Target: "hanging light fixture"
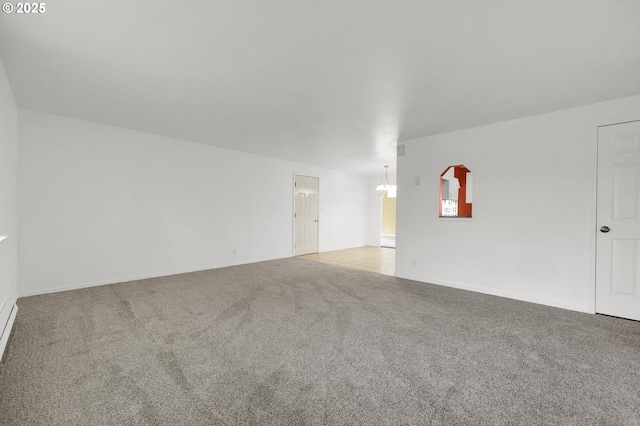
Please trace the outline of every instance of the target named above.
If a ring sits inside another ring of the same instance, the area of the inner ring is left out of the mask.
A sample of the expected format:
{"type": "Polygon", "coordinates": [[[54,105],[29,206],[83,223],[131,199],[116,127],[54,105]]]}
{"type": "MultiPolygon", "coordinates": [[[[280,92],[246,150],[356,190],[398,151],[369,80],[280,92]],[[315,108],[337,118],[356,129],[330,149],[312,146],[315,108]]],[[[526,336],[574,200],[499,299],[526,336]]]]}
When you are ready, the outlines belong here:
{"type": "Polygon", "coordinates": [[[389,165],[384,165],[385,171],[385,175],[384,179],[376,188],[376,190],[382,190],[387,191],[388,196],[395,197],[396,191],[396,185],[394,184],[390,184],[388,178],[388,171],[389,165]]]}

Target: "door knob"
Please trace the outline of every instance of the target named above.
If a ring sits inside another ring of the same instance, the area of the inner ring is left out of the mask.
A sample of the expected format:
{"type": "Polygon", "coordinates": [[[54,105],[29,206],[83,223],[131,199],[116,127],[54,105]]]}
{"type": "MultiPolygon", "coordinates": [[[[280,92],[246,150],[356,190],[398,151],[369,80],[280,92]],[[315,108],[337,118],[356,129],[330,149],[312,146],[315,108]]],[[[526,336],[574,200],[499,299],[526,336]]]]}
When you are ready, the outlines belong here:
{"type": "Polygon", "coordinates": [[[602,226],[601,228],[600,226],[600,231],[604,233],[608,233],[610,230],[611,229],[607,226],[602,226]]]}
{"type": "Polygon", "coordinates": [[[315,220],[314,221],[314,222],[318,222],[318,219],[317,219],[315,220]]]}

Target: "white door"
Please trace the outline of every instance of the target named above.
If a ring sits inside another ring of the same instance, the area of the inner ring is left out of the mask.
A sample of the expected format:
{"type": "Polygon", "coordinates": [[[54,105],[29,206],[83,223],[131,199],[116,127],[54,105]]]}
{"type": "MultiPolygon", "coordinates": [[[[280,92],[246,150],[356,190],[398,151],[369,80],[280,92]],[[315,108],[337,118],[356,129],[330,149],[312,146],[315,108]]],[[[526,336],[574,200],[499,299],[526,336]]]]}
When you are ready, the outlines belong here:
{"type": "Polygon", "coordinates": [[[318,178],[300,175],[295,175],[295,210],[294,214],[295,220],[295,255],[301,255],[311,253],[316,253],[318,250],[318,178]]]}
{"type": "Polygon", "coordinates": [[[640,121],[626,123],[600,127],[598,131],[598,176],[597,199],[597,249],[596,272],[596,312],[640,321],[640,121]]]}

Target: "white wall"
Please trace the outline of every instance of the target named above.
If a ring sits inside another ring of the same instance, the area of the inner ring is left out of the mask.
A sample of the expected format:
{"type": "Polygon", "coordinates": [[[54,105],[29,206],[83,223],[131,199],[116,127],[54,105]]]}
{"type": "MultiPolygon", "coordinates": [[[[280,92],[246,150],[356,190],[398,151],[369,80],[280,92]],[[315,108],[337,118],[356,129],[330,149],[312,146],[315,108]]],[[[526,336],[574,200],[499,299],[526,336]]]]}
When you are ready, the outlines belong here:
{"type": "Polygon", "coordinates": [[[5,300],[12,300],[16,298],[16,267],[17,245],[17,197],[16,193],[17,185],[17,110],[13,95],[7,79],[3,64],[0,58],[0,235],[9,237],[0,243],[0,310],[5,300]]]}
{"type": "Polygon", "coordinates": [[[472,290],[587,312],[594,312],[595,233],[596,229],[595,205],[597,125],[640,119],[640,96],[618,100],[404,142],[406,155],[397,158],[399,180],[396,276],[472,290]],[[450,165],[466,165],[474,175],[473,219],[438,219],[439,175],[450,165]],[[422,184],[414,186],[414,178],[419,176],[422,184]]]}
{"type": "Polygon", "coordinates": [[[366,218],[369,205],[367,177],[247,154],[130,130],[27,110],[19,109],[19,228],[20,234],[18,274],[20,296],[79,287],[292,256],[293,227],[292,216],[294,172],[320,177],[319,251],[323,251],[362,246],[366,239],[366,218]]]}
{"type": "Polygon", "coordinates": [[[379,246],[381,234],[380,230],[381,220],[381,203],[382,191],[378,191],[375,189],[381,179],[379,176],[369,178],[368,188],[369,200],[369,207],[367,225],[367,245],[374,246],[379,246]]]}
{"type": "Polygon", "coordinates": [[[17,311],[15,303],[17,296],[17,174],[17,108],[6,74],[1,58],[0,61],[0,359],[1,359],[10,335],[17,311]]]}

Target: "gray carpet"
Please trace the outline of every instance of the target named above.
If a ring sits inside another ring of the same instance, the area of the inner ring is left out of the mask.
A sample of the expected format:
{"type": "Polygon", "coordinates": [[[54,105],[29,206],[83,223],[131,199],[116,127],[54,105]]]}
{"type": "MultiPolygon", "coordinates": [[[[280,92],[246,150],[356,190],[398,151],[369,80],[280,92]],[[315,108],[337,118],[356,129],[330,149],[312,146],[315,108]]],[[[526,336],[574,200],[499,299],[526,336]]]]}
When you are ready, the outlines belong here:
{"type": "Polygon", "coordinates": [[[608,317],[584,314],[404,280],[382,275],[293,258],[19,299],[16,325],[0,368],[0,424],[92,425],[97,424],[157,425],[198,424],[487,424],[640,425],[640,323],[608,317]]]}

